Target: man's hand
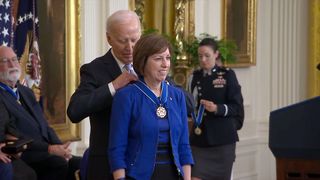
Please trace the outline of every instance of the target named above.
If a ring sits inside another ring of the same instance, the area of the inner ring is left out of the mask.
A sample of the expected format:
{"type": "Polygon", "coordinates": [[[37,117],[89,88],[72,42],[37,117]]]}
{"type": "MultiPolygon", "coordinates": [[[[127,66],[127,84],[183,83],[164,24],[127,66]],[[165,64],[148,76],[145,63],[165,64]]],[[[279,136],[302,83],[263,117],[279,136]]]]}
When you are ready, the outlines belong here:
{"type": "Polygon", "coordinates": [[[138,80],[137,76],[136,76],[133,74],[131,74],[126,71],[124,72],[113,81],[112,80],[113,87],[114,85],[115,90],[117,90],[125,86],[131,82],[133,81],[137,81],[138,80]]]}
{"type": "Polygon", "coordinates": [[[49,145],[48,150],[49,153],[52,154],[62,157],[64,157],[67,161],[72,157],[71,152],[70,148],[69,150],[69,144],[70,146],[71,142],[67,142],[63,144],[49,145]]]}
{"type": "Polygon", "coordinates": [[[8,140],[13,141],[18,140],[18,138],[10,134],[5,134],[5,139],[8,140]]]}
{"type": "MultiPolygon", "coordinates": [[[[1,148],[6,145],[5,144],[4,142],[2,147],[0,147],[0,154],[2,153],[6,155],[8,159],[9,158],[10,158],[12,157],[16,159],[19,159],[21,157],[22,153],[22,152],[16,154],[12,154],[8,155],[10,154],[6,154],[2,152],[1,153],[1,148]]],[[[5,139],[10,141],[14,141],[18,140],[18,138],[10,134],[5,134],[5,139]]],[[[11,163],[11,158],[10,161],[11,163]]]]}
{"type": "Polygon", "coordinates": [[[0,146],[0,161],[6,163],[10,163],[11,162],[10,155],[6,154],[1,151],[1,148],[5,146],[5,143],[1,143],[0,146]]]}
{"type": "Polygon", "coordinates": [[[203,104],[206,110],[210,112],[216,112],[217,110],[217,106],[214,102],[202,99],[200,100],[200,104],[203,104]]]}

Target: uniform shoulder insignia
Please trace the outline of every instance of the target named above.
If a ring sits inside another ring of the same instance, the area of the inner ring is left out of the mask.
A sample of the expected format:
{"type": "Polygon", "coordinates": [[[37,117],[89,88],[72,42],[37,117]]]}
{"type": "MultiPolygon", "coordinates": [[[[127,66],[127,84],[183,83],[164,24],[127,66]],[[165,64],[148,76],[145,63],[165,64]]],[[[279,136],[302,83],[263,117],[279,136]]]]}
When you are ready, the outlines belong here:
{"type": "Polygon", "coordinates": [[[195,75],[201,74],[202,76],[202,70],[200,69],[196,70],[192,73],[195,75]]]}
{"type": "Polygon", "coordinates": [[[232,70],[228,67],[222,66],[223,67],[219,67],[219,71],[228,72],[230,70],[232,70]]]}
{"type": "Polygon", "coordinates": [[[229,67],[221,66],[219,66],[219,69],[222,70],[229,70],[229,67]]]}

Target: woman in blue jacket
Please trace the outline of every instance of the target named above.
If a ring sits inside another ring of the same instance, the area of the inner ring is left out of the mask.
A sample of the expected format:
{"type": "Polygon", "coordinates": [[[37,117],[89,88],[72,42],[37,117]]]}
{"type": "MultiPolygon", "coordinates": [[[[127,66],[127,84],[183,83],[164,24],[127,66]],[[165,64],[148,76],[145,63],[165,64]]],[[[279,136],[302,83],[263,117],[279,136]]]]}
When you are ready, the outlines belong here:
{"type": "Polygon", "coordinates": [[[109,158],[111,170],[115,179],[120,179],[155,180],[159,179],[172,180],[183,178],[187,180],[191,179],[191,167],[193,160],[188,138],[188,129],[185,99],[183,92],[175,87],[168,84],[165,80],[170,68],[170,55],[172,51],[170,43],[162,36],[154,34],[143,36],[136,44],[133,51],[133,67],[140,80],[116,92],[113,102],[110,125],[109,148],[109,158]]]}

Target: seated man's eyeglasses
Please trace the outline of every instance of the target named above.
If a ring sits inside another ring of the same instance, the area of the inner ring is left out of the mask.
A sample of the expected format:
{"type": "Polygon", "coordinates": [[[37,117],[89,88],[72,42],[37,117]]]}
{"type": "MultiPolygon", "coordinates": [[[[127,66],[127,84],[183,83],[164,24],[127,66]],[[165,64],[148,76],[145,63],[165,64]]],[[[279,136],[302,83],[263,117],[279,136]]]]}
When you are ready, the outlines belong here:
{"type": "Polygon", "coordinates": [[[5,57],[0,57],[0,63],[5,64],[6,64],[10,61],[13,63],[19,62],[19,59],[16,57],[9,58],[5,57]]]}

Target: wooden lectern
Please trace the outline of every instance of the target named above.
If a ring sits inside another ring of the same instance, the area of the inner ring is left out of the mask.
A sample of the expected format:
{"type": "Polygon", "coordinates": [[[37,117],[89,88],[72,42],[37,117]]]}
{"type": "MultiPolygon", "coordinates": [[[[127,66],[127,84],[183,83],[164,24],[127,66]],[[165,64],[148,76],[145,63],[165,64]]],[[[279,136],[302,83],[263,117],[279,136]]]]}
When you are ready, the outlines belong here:
{"type": "Polygon", "coordinates": [[[269,142],[269,147],[276,158],[277,174],[277,180],[320,180],[320,96],[305,101],[282,108],[271,112],[270,115],[269,142]]]}

